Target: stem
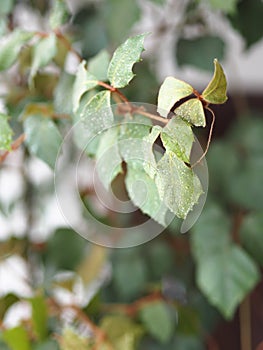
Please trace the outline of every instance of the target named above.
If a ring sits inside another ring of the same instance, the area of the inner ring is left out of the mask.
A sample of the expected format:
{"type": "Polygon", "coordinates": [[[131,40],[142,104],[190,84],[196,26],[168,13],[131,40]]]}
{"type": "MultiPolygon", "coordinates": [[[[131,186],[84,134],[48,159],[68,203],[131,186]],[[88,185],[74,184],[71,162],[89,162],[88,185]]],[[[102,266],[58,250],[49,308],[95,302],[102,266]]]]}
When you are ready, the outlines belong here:
{"type": "Polygon", "coordinates": [[[212,136],[215,120],[215,115],[212,109],[207,106],[205,108],[210,112],[212,116],[212,120],[211,122],[209,134],[206,147],[204,152],[200,158],[192,165],[191,164],[191,168],[193,168],[204,158],[208,151],[210,144],[212,136]]]}
{"type": "Polygon", "coordinates": [[[22,143],[24,142],[25,138],[25,134],[20,135],[12,144],[11,147],[11,151],[5,151],[0,157],[0,163],[2,163],[7,157],[10,153],[12,151],[14,151],[19,148],[22,143]]]}
{"type": "Polygon", "coordinates": [[[250,300],[248,295],[240,305],[239,309],[240,329],[240,338],[241,350],[252,350],[251,343],[251,319],[250,300]]]}
{"type": "Polygon", "coordinates": [[[61,41],[67,49],[75,55],[80,62],[83,60],[82,56],[75,50],[69,40],[65,37],[61,31],[57,29],[57,30],[54,31],[58,39],[62,40],[61,41]]]}

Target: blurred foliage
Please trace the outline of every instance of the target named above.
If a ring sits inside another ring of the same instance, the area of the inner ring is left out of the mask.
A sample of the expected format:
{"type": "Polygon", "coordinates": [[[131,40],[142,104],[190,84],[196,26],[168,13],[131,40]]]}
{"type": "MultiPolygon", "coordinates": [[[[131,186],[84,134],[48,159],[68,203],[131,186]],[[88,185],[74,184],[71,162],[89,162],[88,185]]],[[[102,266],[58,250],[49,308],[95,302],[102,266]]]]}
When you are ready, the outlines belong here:
{"type": "MultiPolygon", "coordinates": [[[[26,224],[21,238],[13,225],[9,235],[2,235],[0,225],[0,275],[14,257],[25,263],[29,272],[23,281],[31,292],[26,294],[21,290],[5,290],[0,283],[0,350],[113,350],[133,350],[140,349],[163,350],[206,350],[209,338],[222,318],[231,319],[242,300],[253,290],[260,278],[260,269],[263,265],[262,221],[263,196],[262,175],[263,171],[262,142],[263,126],[262,117],[253,111],[240,117],[222,139],[213,140],[207,157],[210,181],[208,198],[202,215],[190,233],[180,235],[178,221],[174,221],[159,237],[146,244],[134,248],[116,249],[102,248],[82,238],[71,228],[61,227],[50,230],[39,221],[37,229],[44,230],[48,238],[37,243],[32,231],[37,217],[52,206],[48,201],[54,191],[51,179],[41,181],[41,174],[36,174],[35,184],[29,170],[35,155],[54,168],[62,138],[70,127],[74,102],[82,107],[94,94],[88,91],[86,62],[79,69],[79,86],[84,85],[76,91],[75,75],[68,67],[69,53],[77,59],[78,51],[87,62],[91,73],[105,82],[110,52],[128,37],[145,14],[139,2],[126,0],[93,1],[83,2],[72,13],[63,0],[46,1],[40,0],[5,0],[0,3],[0,35],[3,40],[0,47],[1,83],[5,84],[6,92],[3,100],[5,113],[0,115],[0,148],[1,176],[10,170],[9,164],[4,162],[10,150],[21,149],[22,161],[18,171],[22,179],[20,193],[9,201],[0,195],[0,214],[12,223],[16,221],[14,213],[16,206],[24,206],[26,224]],[[38,33],[29,33],[17,25],[17,6],[26,5],[39,19],[38,33]],[[29,309],[14,325],[7,322],[13,311],[13,319],[20,302],[29,309]],[[24,147],[16,140],[24,131],[28,136],[24,147]],[[46,37],[46,28],[56,34],[46,37]],[[74,86],[76,95],[71,102],[74,86]]],[[[157,43],[163,40],[163,34],[172,28],[177,39],[173,45],[174,59],[179,66],[189,65],[204,70],[211,70],[213,58],[223,59],[228,52],[223,37],[211,30],[205,17],[209,11],[223,17],[239,32],[248,48],[261,39],[263,7],[261,0],[222,1],[210,0],[189,1],[178,26],[174,28],[163,17],[158,23],[157,43]],[[194,35],[189,35],[188,27],[195,28],[194,35]]],[[[122,90],[130,101],[155,103],[159,83],[155,65],[157,51],[135,67],[136,83],[131,83],[122,90]]],[[[81,195],[99,220],[109,224],[118,221],[124,224],[136,223],[146,217],[136,211],[128,217],[114,217],[110,211],[100,212],[91,188],[85,189],[81,195]]],[[[118,167],[114,184],[121,198],[127,198],[123,183],[122,169],[118,167]]],[[[165,0],[143,1],[161,13],[168,6],[165,0]]],[[[99,152],[96,140],[88,152],[94,155],[99,152]]],[[[75,150],[68,150],[69,161],[74,162],[75,150]]],[[[16,270],[10,278],[16,279],[16,270]]],[[[76,142],[82,143],[81,134],[76,142]]],[[[150,127],[145,125],[146,134],[150,127]]]]}

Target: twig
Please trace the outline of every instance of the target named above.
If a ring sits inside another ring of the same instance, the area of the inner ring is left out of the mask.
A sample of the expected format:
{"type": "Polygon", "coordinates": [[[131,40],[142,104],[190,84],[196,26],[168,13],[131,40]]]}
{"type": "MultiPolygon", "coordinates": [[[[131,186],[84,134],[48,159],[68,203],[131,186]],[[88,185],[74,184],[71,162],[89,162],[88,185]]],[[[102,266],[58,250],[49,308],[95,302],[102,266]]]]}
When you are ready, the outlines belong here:
{"type": "Polygon", "coordinates": [[[19,148],[22,143],[24,142],[25,138],[25,134],[20,135],[14,142],[13,142],[11,146],[11,150],[9,151],[5,151],[0,157],[0,163],[2,163],[7,157],[11,151],[14,151],[19,148]]]}
{"type": "Polygon", "coordinates": [[[212,119],[210,127],[209,134],[206,147],[204,152],[200,158],[192,165],[191,164],[191,168],[193,168],[204,158],[208,151],[210,144],[212,136],[215,120],[215,115],[212,109],[207,106],[205,108],[211,113],[212,117],[212,119]]]}
{"type": "Polygon", "coordinates": [[[241,350],[252,350],[251,341],[251,319],[250,300],[248,295],[240,305],[239,310],[240,330],[240,340],[241,350]]]}

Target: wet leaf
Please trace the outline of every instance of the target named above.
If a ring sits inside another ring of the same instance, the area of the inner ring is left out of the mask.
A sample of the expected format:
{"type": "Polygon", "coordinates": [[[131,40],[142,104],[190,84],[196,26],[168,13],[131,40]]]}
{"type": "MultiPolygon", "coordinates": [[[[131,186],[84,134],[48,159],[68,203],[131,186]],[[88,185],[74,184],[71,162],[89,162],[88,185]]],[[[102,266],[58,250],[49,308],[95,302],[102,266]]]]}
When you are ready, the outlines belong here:
{"type": "Polygon", "coordinates": [[[107,72],[110,60],[110,57],[109,53],[105,50],[101,50],[95,57],[91,58],[88,62],[88,68],[89,72],[93,75],[99,80],[103,81],[107,80],[107,72]]]}
{"type": "Polygon", "coordinates": [[[177,108],[176,108],[174,112],[175,114],[191,124],[198,127],[199,126],[205,127],[206,125],[206,120],[203,106],[201,101],[196,98],[193,98],[183,103],[177,108]]]}
{"type": "Polygon", "coordinates": [[[4,114],[0,113],[0,150],[10,150],[12,141],[13,132],[9,125],[8,120],[8,116],[4,114]]]}

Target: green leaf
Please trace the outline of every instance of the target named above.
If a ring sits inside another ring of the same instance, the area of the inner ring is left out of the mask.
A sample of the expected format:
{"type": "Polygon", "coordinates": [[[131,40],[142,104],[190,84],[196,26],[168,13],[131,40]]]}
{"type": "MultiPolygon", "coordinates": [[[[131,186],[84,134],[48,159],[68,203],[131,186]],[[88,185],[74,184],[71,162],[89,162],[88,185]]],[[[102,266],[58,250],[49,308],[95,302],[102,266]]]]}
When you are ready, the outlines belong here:
{"type": "Polygon", "coordinates": [[[202,292],[205,294],[212,305],[216,306],[228,320],[232,317],[237,306],[243,299],[254,287],[259,279],[259,272],[255,264],[245,252],[237,246],[231,243],[230,236],[231,225],[227,218],[218,207],[210,206],[208,210],[204,212],[195,226],[195,231],[191,237],[192,241],[192,250],[197,263],[197,283],[202,292]]]}
{"type": "Polygon", "coordinates": [[[114,350],[134,350],[137,348],[137,344],[143,333],[142,327],[133,322],[130,318],[124,316],[118,315],[108,315],[102,319],[100,328],[106,333],[110,342],[113,346],[114,350]]]}
{"type": "Polygon", "coordinates": [[[219,60],[223,59],[225,50],[225,43],[220,37],[208,35],[209,36],[205,36],[192,39],[180,39],[176,47],[176,55],[179,66],[188,65],[194,66],[200,69],[205,70],[211,71],[211,62],[216,56],[219,60]]]}
{"type": "Polygon", "coordinates": [[[8,116],[4,114],[0,113],[0,150],[10,150],[12,141],[13,132],[9,125],[8,120],[8,116]]]}
{"type": "Polygon", "coordinates": [[[54,340],[48,340],[42,343],[37,344],[34,348],[34,350],[59,350],[59,346],[57,342],[54,340]]]}
{"type": "Polygon", "coordinates": [[[199,126],[205,127],[206,125],[206,120],[204,112],[204,109],[201,101],[196,98],[193,98],[183,103],[177,108],[175,109],[174,113],[181,118],[189,123],[198,127],[199,126]]]}
{"type": "Polygon", "coordinates": [[[26,137],[25,142],[31,154],[36,156],[48,164],[52,168],[54,168],[62,140],[60,133],[55,123],[51,120],[45,116],[37,115],[32,115],[26,119],[24,123],[24,129],[26,137]]]}
{"type": "Polygon", "coordinates": [[[197,202],[202,192],[202,188],[199,180],[193,171],[193,170],[186,166],[184,162],[177,158],[176,154],[167,151],[157,164],[156,182],[161,200],[165,203],[168,208],[180,218],[185,219],[189,212],[197,202]]]}
{"type": "Polygon", "coordinates": [[[40,39],[40,40],[33,48],[33,55],[32,66],[29,79],[29,83],[32,85],[33,84],[33,80],[39,69],[47,65],[55,56],[57,52],[57,39],[55,34],[51,33],[48,37],[40,39]]]}
{"type": "Polygon", "coordinates": [[[105,50],[101,50],[97,55],[89,60],[88,64],[88,68],[89,72],[99,80],[103,81],[107,80],[107,73],[110,60],[110,56],[108,52],[105,50]]]}
{"type": "Polygon", "coordinates": [[[71,350],[75,349],[82,350],[88,350],[89,348],[89,340],[86,338],[78,334],[73,330],[69,328],[65,328],[59,338],[60,349],[63,350],[71,350]]]}
{"type": "Polygon", "coordinates": [[[76,112],[79,106],[80,100],[83,94],[88,91],[92,89],[96,86],[98,81],[97,77],[96,77],[89,72],[87,70],[86,66],[87,64],[85,60],[84,60],[79,64],[73,88],[73,97],[72,95],[73,103],[73,111],[76,112]]]}
{"type": "Polygon", "coordinates": [[[68,19],[69,15],[67,6],[65,0],[54,0],[49,20],[50,25],[52,30],[53,30],[60,27],[68,21],[68,19]]]}
{"type": "Polygon", "coordinates": [[[73,84],[75,80],[74,76],[65,72],[63,72],[60,77],[57,85],[54,92],[54,104],[56,112],[63,114],[72,114],[73,105],[72,104],[72,98],[73,84]]]}
{"type": "Polygon", "coordinates": [[[161,133],[161,139],[164,146],[167,151],[172,152],[180,159],[185,162],[190,163],[190,156],[192,145],[194,141],[194,137],[191,126],[186,122],[181,119],[182,118],[175,116],[177,117],[173,117],[163,129],[161,133]]]}
{"type": "Polygon", "coordinates": [[[14,6],[14,0],[5,0],[0,3],[0,14],[3,15],[8,15],[12,10],[14,6]]]}
{"type": "Polygon", "coordinates": [[[128,85],[131,80],[134,76],[132,69],[134,64],[140,61],[141,54],[144,49],[143,45],[145,36],[149,34],[146,33],[132,37],[131,37],[125,41],[122,45],[118,47],[114,53],[109,65],[108,72],[108,78],[112,86],[116,88],[122,88],[128,85]]]}
{"type": "Polygon", "coordinates": [[[152,336],[162,343],[165,343],[169,341],[174,333],[175,323],[169,310],[167,305],[161,301],[157,301],[152,303],[147,304],[141,309],[140,313],[140,317],[145,327],[152,336]]]}
{"type": "Polygon", "coordinates": [[[125,182],[129,197],[136,206],[140,208],[142,212],[148,215],[160,224],[167,227],[167,222],[166,217],[168,209],[161,200],[158,191],[155,181],[147,174],[143,167],[138,166],[138,163],[130,161],[127,166],[128,169],[126,179],[125,177],[125,182]]]}
{"type": "Polygon", "coordinates": [[[47,311],[47,307],[45,299],[42,295],[40,295],[30,299],[30,301],[32,308],[32,316],[33,326],[38,339],[39,340],[44,340],[47,336],[48,332],[47,325],[47,319],[48,315],[47,311]]]}
{"type": "Polygon", "coordinates": [[[99,177],[106,189],[109,189],[110,185],[113,180],[118,174],[122,172],[122,166],[121,168],[122,159],[119,152],[118,145],[118,141],[119,127],[113,127],[109,129],[101,136],[99,146],[97,150],[96,157],[97,161],[96,165],[96,169],[99,177]]]}
{"type": "Polygon", "coordinates": [[[228,14],[232,14],[236,12],[237,4],[239,0],[209,0],[209,2],[212,8],[215,9],[221,10],[226,13],[228,14]]]}
{"type": "Polygon", "coordinates": [[[263,233],[262,229],[263,225],[263,219],[262,212],[258,212],[260,213],[255,213],[247,215],[244,220],[241,227],[240,232],[240,236],[241,242],[244,247],[253,258],[263,267],[263,233]]]}
{"type": "Polygon", "coordinates": [[[24,327],[20,326],[14,328],[6,330],[3,333],[3,338],[10,348],[10,350],[31,350],[30,341],[29,342],[29,337],[24,327]]]}
{"type": "Polygon", "coordinates": [[[9,34],[5,41],[1,46],[0,51],[0,72],[9,68],[14,64],[18,57],[20,51],[24,44],[30,40],[33,37],[34,33],[28,32],[21,30],[16,30],[9,34]]]}
{"type": "Polygon", "coordinates": [[[169,76],[164,81],[160,88],[158,96],[158,113],[164,117],[167,117],[171,109],[174,105],[177,102],[183,98],[188,96],[192,94],[193,92],[193,87],[185,82],[169,76]]]}
{"type": "Polygon", "coordinates": [[[217,60],[216,58],[214,61],[214,74],[210,82],[203,92],[202,91],[202,96],[205,100],[206,101],[213,104],[221,104],[225,102],[226,102],[227,98],[226,93],[227,87],[227,83],[225,75],[223,69],[217,60]]]}
{"type": "Polygon", "coordinates": [[[110,91],[101,91],[95,95],[85,104],[80,112],[80,120],[81,126],[86,132],[86,137],[87,143],[95,136],[113,125],[114,118],[111,107],[110,100],[111,95],[110,91]]]}

